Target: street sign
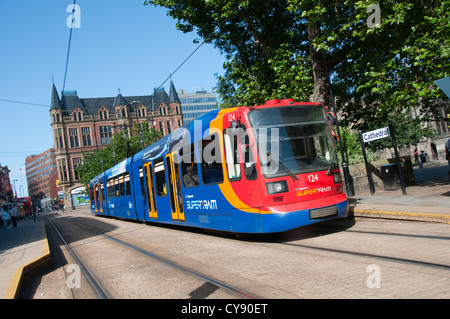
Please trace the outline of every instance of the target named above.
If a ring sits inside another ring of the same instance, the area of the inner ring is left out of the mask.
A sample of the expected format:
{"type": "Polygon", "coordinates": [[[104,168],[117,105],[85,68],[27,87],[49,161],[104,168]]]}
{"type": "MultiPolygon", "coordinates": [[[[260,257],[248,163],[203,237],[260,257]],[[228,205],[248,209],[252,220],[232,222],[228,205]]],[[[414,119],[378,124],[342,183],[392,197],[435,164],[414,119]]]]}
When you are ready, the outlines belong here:
{"type": "Polygon", "coordinates": [[[360,141],[363,154],[364,161],[366,169],[370,192],[373,195],[375,191],[373,183],[372,174],[368,165],[365,147],[365,143],[375,140],[391,136],[393,146],[395,154],[397,167],[400,179],[400,183],[402,188],[403,195],[407,195],[406,191],[402,173],[401,164],[397,148],[393,125],[390,120],[387,127],[382,128],[365,133],[363,133],[359,130],[360,141]]]}
{"type": "Polygon", "coordinates": [[[384,138],[390,136],[389,127],[386,127],[382,128],[365,133],[362,134],[363,139],[364,143],[379,139],[384,138]]]}

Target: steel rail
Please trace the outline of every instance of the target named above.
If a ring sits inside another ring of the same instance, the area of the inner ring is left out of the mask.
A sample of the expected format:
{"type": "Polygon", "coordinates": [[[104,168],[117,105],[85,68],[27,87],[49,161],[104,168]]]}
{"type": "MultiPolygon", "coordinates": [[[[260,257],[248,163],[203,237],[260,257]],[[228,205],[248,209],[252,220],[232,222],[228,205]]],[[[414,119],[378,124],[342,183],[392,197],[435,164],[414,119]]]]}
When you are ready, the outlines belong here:
{"type": "Polygon", "coordinates": [[[101,288],[101,285],[95,280],[91,274],[91,273],[85,265],[80,258],[72,248],[70,244],[66,241],[61,233],[57,228],[50,218],[48,220],[68,250],[72,257],[73,257],[85,276],[93,288],[96,293],[102,298],[100,299],[111,299],[111,297],[106,293],[104,288],[101,288]]]}
{"type": "Polygon", "coordinates": [[[68,221],[72,223],[89,230],[97,234],[121,244],[137,251],[147,256],[162,262],[167,265],[171,266],[179,270],[194,276],[218,286],[233,294],[243,298],[250,299],[263,299],[256,295],[228,284],[218,279],[181,265],[171,260],[148,251],[128,243],[109,235],[103,233],[89,226],[70,220],[68,221]]]}

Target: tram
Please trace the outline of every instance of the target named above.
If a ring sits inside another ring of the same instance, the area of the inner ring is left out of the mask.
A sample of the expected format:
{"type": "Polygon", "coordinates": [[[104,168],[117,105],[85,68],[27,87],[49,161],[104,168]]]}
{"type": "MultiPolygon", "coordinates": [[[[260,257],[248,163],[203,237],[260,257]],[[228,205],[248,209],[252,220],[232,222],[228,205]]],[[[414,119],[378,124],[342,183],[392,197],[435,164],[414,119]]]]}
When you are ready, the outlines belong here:
{"type": "Polygon", "coordinates": [[[173,224],[238,233],[267,233],[282,232],[321,221],[347,217],[348,205],[337,160],[333,127],[333,115],[325,111],[323,105],[315,103],[296,102],[292,99],[266,101],[264,105],[239,107],[210,111],[196,120],[176,130],[140,152],[105,171],[90,181],[91,212],[95,214],[147,222],[173,224]]]}

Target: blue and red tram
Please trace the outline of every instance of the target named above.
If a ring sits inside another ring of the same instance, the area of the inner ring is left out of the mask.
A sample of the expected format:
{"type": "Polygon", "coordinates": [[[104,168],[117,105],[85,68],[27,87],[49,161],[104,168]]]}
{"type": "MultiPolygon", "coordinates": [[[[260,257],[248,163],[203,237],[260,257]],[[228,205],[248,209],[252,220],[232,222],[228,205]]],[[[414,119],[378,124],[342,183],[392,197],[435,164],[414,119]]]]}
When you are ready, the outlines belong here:
{"type": "Polygon", "coordinates": [[[292,99],[267,101],[265,105],[232,108],[212,111],[161,139],[157,142],[92,179],[90,185],[91,211],[95,214],[149,222],[157,222],[241,233],[266,233],[281,232],[320,221],[348,217],[348,202],[344,192],[334,144],[334,132],[322,104],[310,103],[296,103],[292,99]]]}

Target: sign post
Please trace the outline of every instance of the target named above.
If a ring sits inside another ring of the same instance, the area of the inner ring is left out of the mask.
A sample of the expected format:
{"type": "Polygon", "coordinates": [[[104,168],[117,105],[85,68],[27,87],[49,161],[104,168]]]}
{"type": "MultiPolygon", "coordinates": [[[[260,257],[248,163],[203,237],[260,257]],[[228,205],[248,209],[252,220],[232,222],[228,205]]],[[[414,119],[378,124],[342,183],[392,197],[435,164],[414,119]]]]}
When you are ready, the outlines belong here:
{"type": "Polygon", "coordinates": [[[393,146],[395,154],[397,166],[397,170],[399,174],[400,182],[403,194],[406,195],[406,191],[403,177],[402,173],[401,164],[398,152],[395,138],[394,129],[391,121],[389,121],[388,126],[365,133],[363,133],[359,129],[360,138],[366,170],[368,178],[369,186],[371,194],[374,194],[374,188],[372,176],[368,165],[364,143],[379,139],[391,136],[393,146]]]}
{"type": "Polygon", "coordinates": [[[368,164],[365,148],[365,139],[364,135],[368,133],[362,133],[360,129],[359,132],[361,144],[363,155],[366,171],[369,185],[370,193],[373,195],[375,191],[374,190],[373,180],[372,177],[368,164]]]}
{"type": "Polygon", "coordinates": [[[395,154],[396,158],[397,165],[397,169],[399,174],[400,182],[402,189],[403,196],[404,195],[406,195],[405,183],[404,182],[401,166],[401,164],[398,152],[395,136],[394,132],[394,128],[391,121],[389,121],[388,124],[389,131],[391,132],[391,136],[395,154]]]}

